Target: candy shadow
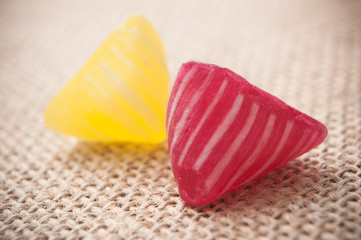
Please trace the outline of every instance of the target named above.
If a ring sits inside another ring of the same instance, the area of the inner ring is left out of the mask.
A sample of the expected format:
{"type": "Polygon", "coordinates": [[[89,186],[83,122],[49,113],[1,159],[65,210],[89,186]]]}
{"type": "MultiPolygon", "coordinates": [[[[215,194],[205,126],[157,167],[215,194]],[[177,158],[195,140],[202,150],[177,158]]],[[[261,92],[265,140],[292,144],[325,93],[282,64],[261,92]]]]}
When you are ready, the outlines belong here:
{"type": "MultiPolygon", "coordinates": [[[[141,171],[147,168],[152,169],[161,165],[165,165],[168,160],[168,155],[167,144],[164,142],[156,144],[140,143],[107,143],[93,142],[79,141],[68,154],[68,161],[72,162],[72,164],[76,164],[81,168],[86,170],[90,167],[100,169],[98,170],[109,169],[118,170],[124,172],[124,175],[132,171],[137,170],[141,171]]],[[[142,175],[142,172],[138,173],[142,175]]],[[[170,163],[168,167],[170,168],[170,163]]]]}
{"type": "Polygon", "coordinates": [[[283,211],[292,212],[293,207],[304,207],[312,202],[316,202],[321,198],[327,195],[327,191],[321,193],[320,189],[324,189],[328,185],[332,185],[332,180],[326,178],[330,176],[328,170],[318,168],[319,163],[314,156],[307,155],[299,159],[296,159],[272,171],[267,174],[252,181],[234,190],[217,200],[207,205],[197,207],[188,205],[189,208],[207,217],[210,215],[207,213],[214,213],[234,215],[246,213],[250,215],[250,211],[257,212],[263,212],[268,215],[277,212],[279,213],[283,211]]]}
{"type": "Polygon", "coordinates": [[[69,152],[66,162],[69,166],[83,181],[79,188],[86,192],[86,187],[92,187],[100,191],[108,187],[115,196],[109,196],[110,201],[119,202],[119,207],[126,205],[137,207],[136,202],[143,202],[150,198],[159,199],[149,208],[154,208],[154,211],[160,211],[164,208],[171,206],[181,210],[182,214],[191,216],[193,220],[198,221],[198,219],[218,216],[228,216],[239,217],[243,214],[267,214],[289,212],[296,206],[301,207],[317,201],[327,192],[320,193],[320,189],[324,189],[327,184],[332,184],[332,179],[327,179],[330,170],[320,169],[317,154],[308,153],[304,156],[274,170],[265,175],[246,184],[236,189],[219,199],[207,205],[197,207],[187,204],[181,200],[178,194],[170,163],[167,146],[165,142],[158,144],[136,144],[132,143],[112,144],[80,142],[69,152]]]}
{"type": "Polygon", "coordinates": [[[109,191],[110,195],[105,197],[110,201],[119,206],[126,204],[127,201],[137,202],[146,201],[142,196],[146,198],[158,194],[162,198],[166,199],[172,196],[178,196],[176,189],[176,185],[173,176],[169,159],[168,150],[166,142],[155,144],[131,143],[108,143],[86,142],[79,142],[68,152],[63,154],[62,159],[57,159],[64,165],[62,169],[69,172],[69,180],[74,187],[79,189],[86,195],[92,192],[97,192],[102,194],[105,190],[109,191]],[[74,179],[79,181],[75,183],[74,179]]]}
{"type": "Polygon", "coordinates": [[[108,143],[96,142],[78,141],[69,154],[69,158],[82,156],[83,158],[88,160],[93,159],[102,158],[102,161],[109,161],[115,159],[118,161],[122,160],[126,161],[130,160],[133,162],[141,163],[150,160],[155,160],[156,155],[160,152],[167,152],[167,147],[166,142],[162,142],[157,144],[145,143],[132,143],[128,142],[120,143],[108,143]]]}

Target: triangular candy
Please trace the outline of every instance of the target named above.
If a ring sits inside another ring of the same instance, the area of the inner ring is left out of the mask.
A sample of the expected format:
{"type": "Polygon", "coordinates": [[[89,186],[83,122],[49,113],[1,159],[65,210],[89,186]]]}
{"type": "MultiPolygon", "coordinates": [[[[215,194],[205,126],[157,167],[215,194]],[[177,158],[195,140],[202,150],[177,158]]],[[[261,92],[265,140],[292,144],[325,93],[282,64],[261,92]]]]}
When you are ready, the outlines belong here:
{"type": "Polygon", "coordinates": [[[46,109],[44,115],[45,124],[53,130],[83,139],[101,141],[159,142],[165,139],[165,114],[169,88],[169,79],[164,50],[160,38],[155,30],[144,16],[132,16],[121,27],[117,29],[106,39],[69,83],[55,96],[46,109]]]}
{"type": "Polygon", "coordinates": [[[320,144],[325,138],[327,134],[327,129],[322,123],[293,108],[274,96],[252,85],[240,76],[226,68],[221,68],[215,65],[192,62],[184,63],[179,72],[168,101],[166,122],[167,126],[168,143],[172,167],[181,198],[192,205],[201,205],[209,203],[244,183],[258,177],[283,164],[299,156],[320,144]]]}

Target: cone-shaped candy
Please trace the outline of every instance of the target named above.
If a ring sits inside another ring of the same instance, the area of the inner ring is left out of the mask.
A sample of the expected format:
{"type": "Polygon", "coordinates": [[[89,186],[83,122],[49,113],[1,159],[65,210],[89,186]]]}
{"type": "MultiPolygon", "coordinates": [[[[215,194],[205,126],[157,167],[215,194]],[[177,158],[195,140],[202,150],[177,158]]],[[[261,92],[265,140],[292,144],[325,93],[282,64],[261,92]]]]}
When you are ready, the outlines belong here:
{"type": "Polygon", "coordinates": [[[260,176],[319,145],[325,138],[327,134],[327,129],[322,123],[293,108],[274,96],[252,85],[243,78],[228,69],[213,65],[194,62],[184,63],[180,69],[168,102],[166,123],[167,127],[168,143],[172,166],[180,195],[184,201],[194,205],[200,205],[209,203],[244,183],[260,176]]]}
{"type": "Polygon", "coordinates": [[[46,125],[53,130],[78,137],[82,139],[103,141],[159,142],[165,139],[165,115],[169,84],[165,55],[160,37],[144,16],[132,16],[121,27],[116,30],[106,39],[69,83],[55,96],[46,109],[44,115],[46,125]]]}

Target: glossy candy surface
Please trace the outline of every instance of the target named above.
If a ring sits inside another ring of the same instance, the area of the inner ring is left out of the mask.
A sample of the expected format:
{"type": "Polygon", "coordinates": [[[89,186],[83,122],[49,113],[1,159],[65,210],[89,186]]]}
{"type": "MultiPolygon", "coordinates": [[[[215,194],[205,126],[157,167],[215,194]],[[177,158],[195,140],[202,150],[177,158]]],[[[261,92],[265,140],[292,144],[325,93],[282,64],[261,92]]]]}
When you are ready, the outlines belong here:
{"type": "Polygon", "coordinates": [[[167,110],[167,129],[169,150],[174,174],[181,198],[192,205],[200,205],[209,203],[244,183],[258,177],[283,164],[299,156],[320,144],[326,138],[327,130],[323,124],[291,107],[279,99],[252,85],[243,78],[230,70],[213,65],[194,62],[184,63],[179,72],[169,99],[167,110]]]}
{"type": "Polygon", "coordinates": [[[119,28],[114,31],[100,46],[70,82],[55,96],[46,109],[44,114],[45,124],[53,130],[83,139],[101,141],[159,142],[165,139],[165,116],[166,106],[169,90],[169,77],[165,59],[165,55],[161,41],[157,33],[144,16],[132,16],[119,28]]]}

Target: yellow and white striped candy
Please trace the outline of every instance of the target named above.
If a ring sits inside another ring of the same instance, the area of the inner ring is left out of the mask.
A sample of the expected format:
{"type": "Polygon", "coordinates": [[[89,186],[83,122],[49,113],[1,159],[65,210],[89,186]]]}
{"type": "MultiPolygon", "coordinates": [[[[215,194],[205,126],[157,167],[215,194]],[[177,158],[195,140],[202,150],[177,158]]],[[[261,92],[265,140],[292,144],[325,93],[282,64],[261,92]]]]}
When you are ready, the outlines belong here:
{"type": "Polygon", "coordinates": [[[122,26],[114,31],[100,46],[76,75],[54,98],[47,107],[44,114],[45,124],[53,130],[87,140],[104,141],[157,142],[164,140],[166,136],[165,129],[165,112],[169,88],[169,79],[164,50],[160,38],[155,30],[144,16],[131,16],[122,26]]]}

